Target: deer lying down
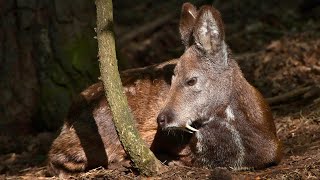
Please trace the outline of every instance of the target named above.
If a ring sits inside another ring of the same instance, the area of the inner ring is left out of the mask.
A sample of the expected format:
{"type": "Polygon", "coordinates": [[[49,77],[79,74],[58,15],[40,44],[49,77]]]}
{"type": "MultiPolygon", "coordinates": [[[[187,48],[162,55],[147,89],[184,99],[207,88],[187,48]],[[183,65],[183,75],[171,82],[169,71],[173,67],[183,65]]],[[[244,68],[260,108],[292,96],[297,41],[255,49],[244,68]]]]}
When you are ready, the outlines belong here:
{"type": "MultiPolygon", "coordinates": [[[[281,158],[281,144],[276,135],[276,130],[270,110],[260,93],[246,81],[225,42],[224,28],[220,13],[214,8],[210,6],[202,6],[198,11],[191,3],[185,3],[182,8],[180,24],[180,32],[182,41],[185,46],[185,51],[179,59],[171,61],[159,65],[123,72],[122,80],[130,107],[135,117],[137,127],[142,137],[159,159],[168,162],[174,162],[185,165],[204,167],[229,167],[235,169],[258,168],[264,168],[278,163],[281,158]]],[[[54,142],[49,153],[49,168],[54,175],[62,175],[83,171],[100,166],[107,166],[125,161],[126,155],[120,143],[113,125],[111,113],[104,95],[102,84],[98,83],[91,86],[80,94],[79,98],[74,102],[66,119],[60,134],[54,142]]]]}
{"type": "MultiPolygon", "coordinates": [[[[126,155],[121,145],[115,130],[109,106],[104,94],[103,84],[101,82],[92,85],[82,92],[74,101],[65,120],[64,124],[59,135],[54,141],[48,155],[48,164],[49,172],[53,175],[58,175],[61,177],[66,177],[70,174],[84,171],[101,166],[107,167],[126,161],[126,155]]],[[[177,60],[172,60],[159,65],[125,71],[121,73],[121,78],[130,107],[136,121],[136,125],[143,139],[149,146],[153,142],[154,136],[157,130],[157,124],[156,119],[163,104],[170,87],[171,76],[177,60]]]]}

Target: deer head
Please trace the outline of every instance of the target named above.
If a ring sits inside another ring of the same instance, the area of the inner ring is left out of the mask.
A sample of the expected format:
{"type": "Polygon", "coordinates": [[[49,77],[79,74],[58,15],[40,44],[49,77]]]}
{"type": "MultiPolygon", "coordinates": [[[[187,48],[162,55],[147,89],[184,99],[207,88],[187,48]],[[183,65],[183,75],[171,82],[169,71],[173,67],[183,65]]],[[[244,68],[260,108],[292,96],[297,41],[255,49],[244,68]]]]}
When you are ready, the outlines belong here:
{"type": "Polygon", "coordinates": [[[181,14],[180,27],[179,26],[182,41],[185,46],[185,50],[178,63],[175,68],[170,90],[164,106],[157,119],[159,127],[163,129],[177,128],[192,132],[198,131],[195,126],[203,125],[212,120],[215,115],[225,111],[230,100],[230,96],[233,86],[233,70],[235,69],[233,60],[229,58],[229,52],[225,41],[224,28],[220,13],[214,8],[210,6],[203,6],[197,11],[195,7],[189,3],[183,5],[181,14]]]}

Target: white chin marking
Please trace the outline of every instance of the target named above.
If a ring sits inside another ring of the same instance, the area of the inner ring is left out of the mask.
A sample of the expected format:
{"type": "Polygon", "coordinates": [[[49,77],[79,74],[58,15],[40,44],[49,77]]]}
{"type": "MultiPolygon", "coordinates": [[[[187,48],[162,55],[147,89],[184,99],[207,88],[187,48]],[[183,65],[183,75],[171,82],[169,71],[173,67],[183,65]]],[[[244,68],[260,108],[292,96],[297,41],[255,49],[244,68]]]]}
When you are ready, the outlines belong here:
{"type": "Polygon", "coordinates": [[[233,111],[230,106],[230,104],[226,109],[225,111],[227,118],[228,121],[233,121],[235,118],[233,111]]]}
{"type": "MultiPolygon", "coordinates": [[[[196,133],[195,136],[196,134],[197,141],[196,148],[198,152],[202,152],[203,150],[203,145],[201,144],[203,144],[202,140],[202,136],[201,133],[196,133]]],[[[204,160],[205,162],[205,159],[204,160]]]]}
{"type": "Polygon", "coordinates": [[[243,163],[245,155],[245,149],[243,144],[242,139],[239,132],[234,126],[232,122],[233,121],[235,120],[235,116],[232,109],[229,104],[225,111],[227,117],[227,121],[223,122],[223,123],[225,126],[230,132],[232,136],[233,140],[237,147],[239,151],[237,157],[238,155],[238,158],[234,165],[236,167],[241,167],[243,163]]]}

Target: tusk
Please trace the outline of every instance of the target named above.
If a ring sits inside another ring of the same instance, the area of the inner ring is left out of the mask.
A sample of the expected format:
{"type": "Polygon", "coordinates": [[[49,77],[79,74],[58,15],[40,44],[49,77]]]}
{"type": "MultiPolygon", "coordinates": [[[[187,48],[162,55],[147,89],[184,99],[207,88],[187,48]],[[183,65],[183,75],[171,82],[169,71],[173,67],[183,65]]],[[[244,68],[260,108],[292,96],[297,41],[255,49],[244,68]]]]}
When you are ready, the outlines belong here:
{"type": "Polygon", "coordinates": [[[195,133],[194,132],[188,129],[183,128],[182,130],[191,134],[195,133]]]}
{"type": "Polygon", "coordinates": [[[188,124],[186,124],[186,128],[191,131],[193,132],[197,132],[200,131],[194,128],[188,124]]]}

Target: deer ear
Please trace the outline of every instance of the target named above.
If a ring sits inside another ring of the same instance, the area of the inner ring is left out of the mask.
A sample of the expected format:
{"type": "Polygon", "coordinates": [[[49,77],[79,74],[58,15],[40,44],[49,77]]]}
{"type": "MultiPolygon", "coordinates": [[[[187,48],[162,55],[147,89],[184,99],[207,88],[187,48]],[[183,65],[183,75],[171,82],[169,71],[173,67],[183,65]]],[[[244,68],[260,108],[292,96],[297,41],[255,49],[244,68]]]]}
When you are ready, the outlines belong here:
{"type": "Polygon", "coordinates": [[[197,15],[197,10],[195,6],[190,3],[184,3],[182,7],[179,29],[182,41],[186,48],[190,46],[192,37],[191,36],[196,19],[197,15]]]}
{"type": "Polygon", "coordinates": [[[195,25],[194,33],[193,33],[195,41],[197,47],[203,50],[207,53],[212,53],[218,51],[221,46],[222,46],[224,39],[224,32],[223,25],[220,13],[217,10],[210,6],[204,6],[200,9],[195,25]]]}

